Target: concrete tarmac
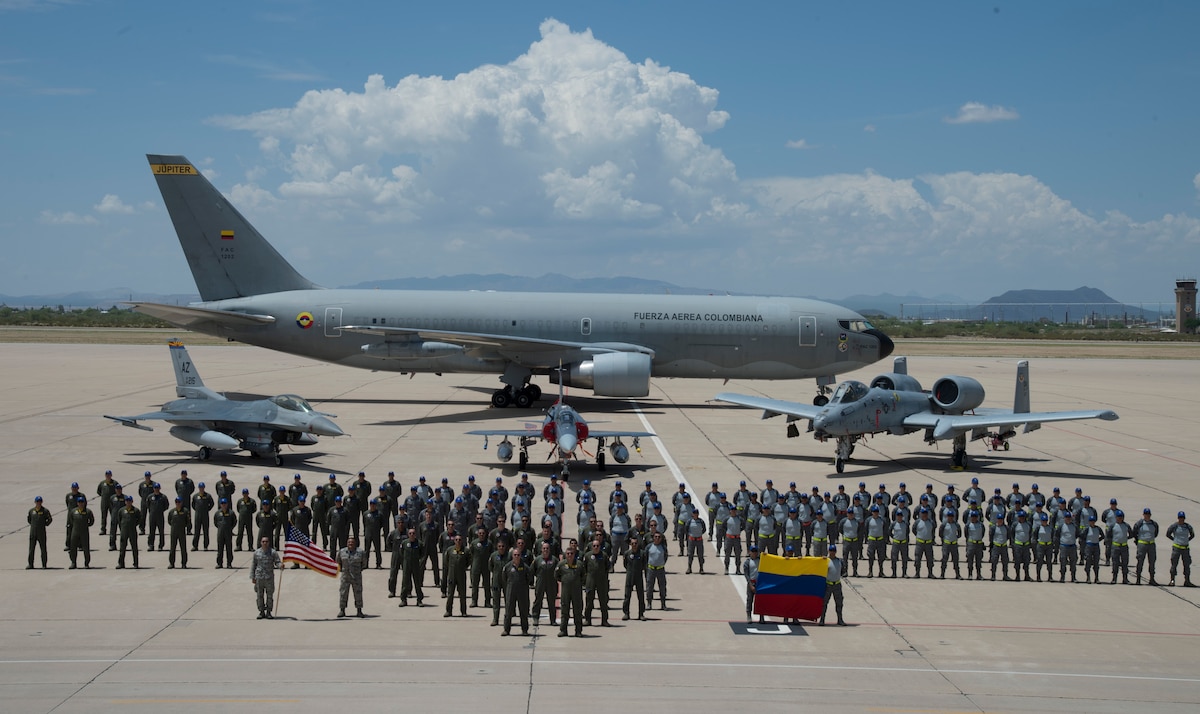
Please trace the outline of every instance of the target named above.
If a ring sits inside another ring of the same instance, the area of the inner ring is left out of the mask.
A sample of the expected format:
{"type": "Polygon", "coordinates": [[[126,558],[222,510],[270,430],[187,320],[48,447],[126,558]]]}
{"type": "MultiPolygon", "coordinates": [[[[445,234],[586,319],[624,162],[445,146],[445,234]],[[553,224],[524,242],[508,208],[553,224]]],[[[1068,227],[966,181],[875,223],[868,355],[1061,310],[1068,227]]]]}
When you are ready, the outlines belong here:
{"type": "MultiPolygon", "coordinates": [[[[305,570],[284,570],[276,620],[257,620],[246,552],[235,553],[236,569],[215,569],[215,551],[190,553],[189,570],[168,570],[165,553],[141,552],[141,570],[115,570],[116,556],[93,528],[91,570],[66,570],[64,496],[73,480],[92,498],[106,468],[133,488],[148,469],[170,497],[180,468],[211,486],[221,469],[253,492],[265,473],[286,486],[298,472],[311,490],[332,472],[345,485],[362,469],[376,488],[393,469],[406,490],[422,473],[435,485],[445,476],[457,491],[471,473],[486,490],[500,475],[511,492],[521,473],[464,430],[540,421],[539,410],[489,409],[487,398],[498,383],[491,375],[404,376],[338,367],[249,347],[194,347],[190,351],[208,387],[246,395],[303,394],[351,435],[286,452],[284,466],[232,454],[198,462],[193,447],[169,436],[165,424],[146,434],[100,418],[155,410],[175,393],[167,346],[2,344],[0,354],[0,562],[4,605],[0,623],[0,709],[20,712],[279,710],[351,706],[361,711],[611,712],[617,709],[721,711],[1054,712],[1195,711],[1200,701],[1200,589],[1166,588],[1170,544],[1159,535],[1156,587],[1109,585],[1110,568],[1102,566],[1102,584],[1044,583],[846,578],[846,627],[744,623],[743,578],[724,574],[708,544],[707,574],[684,575],[685,561],[673,556],[668,566],[668,611],[649,610],[647,622],[620,620],[622,568],[612,577],[612,628],[585,628],[586,638],[558,638],[544,616],[531,637],[502,637],[482,607],[465,618],[442,618],[444,604],[427,573],[425,608],[399,608],[387,595],[387,570],[365,573],[366,619],[337,619],[337,581],[305,570]],[[50,570],[26,570],[27,510],[39,493],[56,517],[50,531],[50,570]]],[[[627,463],[600,474],[592,461],[572,467],[571,490],[589,478],[605,503],[616,479],[635,497],[648,479],[666,502],[682,480],[699,499],[714,481],[731,494],[741,479],[757,490],[771,477],[779,488],[877,487],[963,491],[975,475],[986,491],[1059,487],[1067,498],[1080,486],[1100,511],[1115,496],[1133,521],[1149,506],[1164,533],[1181,509],[1200,522],[1197,485],[1200,371],[1192,360],[1041,359],[1031,362],[1034,410],[1113,408],[1121,420],[1062,423],[1013,439],[1011,450],[994,453],[974,441],[969,472],[950,472],[948,443],[927,447],[918,435],[877,437],[859,446],[843,475],[833,472],[833,444],[785,438],[783,421],[707,401],[719,390],[809,401],[813,383],[654,379],[649,398],[633,401],[570,394],[570,404],[606,427],[656,431],[627,463]]],[[[943,374],[972,375],[988,389],[987,407],[1010,406],[1018,353],[1003,357],[913,357],[908,371],[927,385],[943,374]]],[[[542,445],[532,448],[529,475],[540,492],[553,470],[542,445]]],[[[867,381],[886,365],[851,376],[867,381]]]]}

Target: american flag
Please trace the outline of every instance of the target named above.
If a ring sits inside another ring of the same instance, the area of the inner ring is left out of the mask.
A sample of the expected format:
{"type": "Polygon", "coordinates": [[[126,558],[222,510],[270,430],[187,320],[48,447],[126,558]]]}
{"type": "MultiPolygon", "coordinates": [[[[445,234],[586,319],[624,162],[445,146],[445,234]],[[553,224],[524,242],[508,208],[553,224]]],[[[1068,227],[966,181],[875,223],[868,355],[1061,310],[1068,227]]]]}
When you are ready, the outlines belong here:
{"type": "Polygon", "coordinates": [[[335,561],[331,558],[321,549],[315,546],[309,538],[295,526],[288,525],[283,557],[283,561],[296,563],[330,577],[337,577],[338,567],[335,561]]]}

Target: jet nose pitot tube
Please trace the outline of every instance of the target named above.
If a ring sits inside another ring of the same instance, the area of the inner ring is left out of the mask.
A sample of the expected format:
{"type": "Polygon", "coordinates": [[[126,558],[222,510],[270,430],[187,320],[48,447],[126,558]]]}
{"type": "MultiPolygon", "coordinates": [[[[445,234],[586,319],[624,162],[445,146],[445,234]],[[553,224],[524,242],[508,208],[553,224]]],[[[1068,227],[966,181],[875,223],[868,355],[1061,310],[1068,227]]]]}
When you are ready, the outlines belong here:
{"type": "Polygon", "coordinates": [[[317,435],[334,437],[344,435],[344,433],[333,421],[326,417],[322,416],[315,416],[309,424],[308,431],[317,435]]]}

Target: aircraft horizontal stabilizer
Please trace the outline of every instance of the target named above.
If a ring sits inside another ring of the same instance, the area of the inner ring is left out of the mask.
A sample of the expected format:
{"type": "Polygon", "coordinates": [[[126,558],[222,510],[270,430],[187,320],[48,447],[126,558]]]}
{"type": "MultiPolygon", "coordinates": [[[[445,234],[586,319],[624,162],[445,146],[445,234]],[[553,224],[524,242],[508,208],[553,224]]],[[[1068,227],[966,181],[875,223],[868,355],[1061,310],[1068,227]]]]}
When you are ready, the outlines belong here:
{"type": "Polygon", "coordinates": [[[272,324],[276,321],[273,316],[244,313],[210,308],[178,306],[147,302],[122,302],[138,312],[154,316],[181,327],[188,328],[201,324],[214,324],[240,328],[251,326],[272,324]]]}

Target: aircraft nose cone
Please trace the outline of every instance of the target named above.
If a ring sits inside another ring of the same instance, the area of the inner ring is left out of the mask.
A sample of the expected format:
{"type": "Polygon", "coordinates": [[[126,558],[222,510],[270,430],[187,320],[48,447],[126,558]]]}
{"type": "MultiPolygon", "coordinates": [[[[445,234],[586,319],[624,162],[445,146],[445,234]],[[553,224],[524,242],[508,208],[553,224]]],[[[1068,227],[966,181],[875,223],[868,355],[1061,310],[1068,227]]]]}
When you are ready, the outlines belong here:
{"type": "Polygon", "coordinates": [[[317,435],[334,437],[344,435],[344,432],[331,420],[323,416],[315,416],[309,425],[309,431],[317,435]]]}
{"type": "Polygon", "coordinates": [[[895,346],[893,340],[880,330],[876,329],[872,329],[865,332],[875,337],[879,342],[879,359],[885,359],[893,353],[895,346]]]}
{"type": "Polygon", "coordinates": [[[573,452],[577,445],[577,438],[575,434],[560,434],[557,440],[560,450],[564,453],[568,453],[573,452]]]}

